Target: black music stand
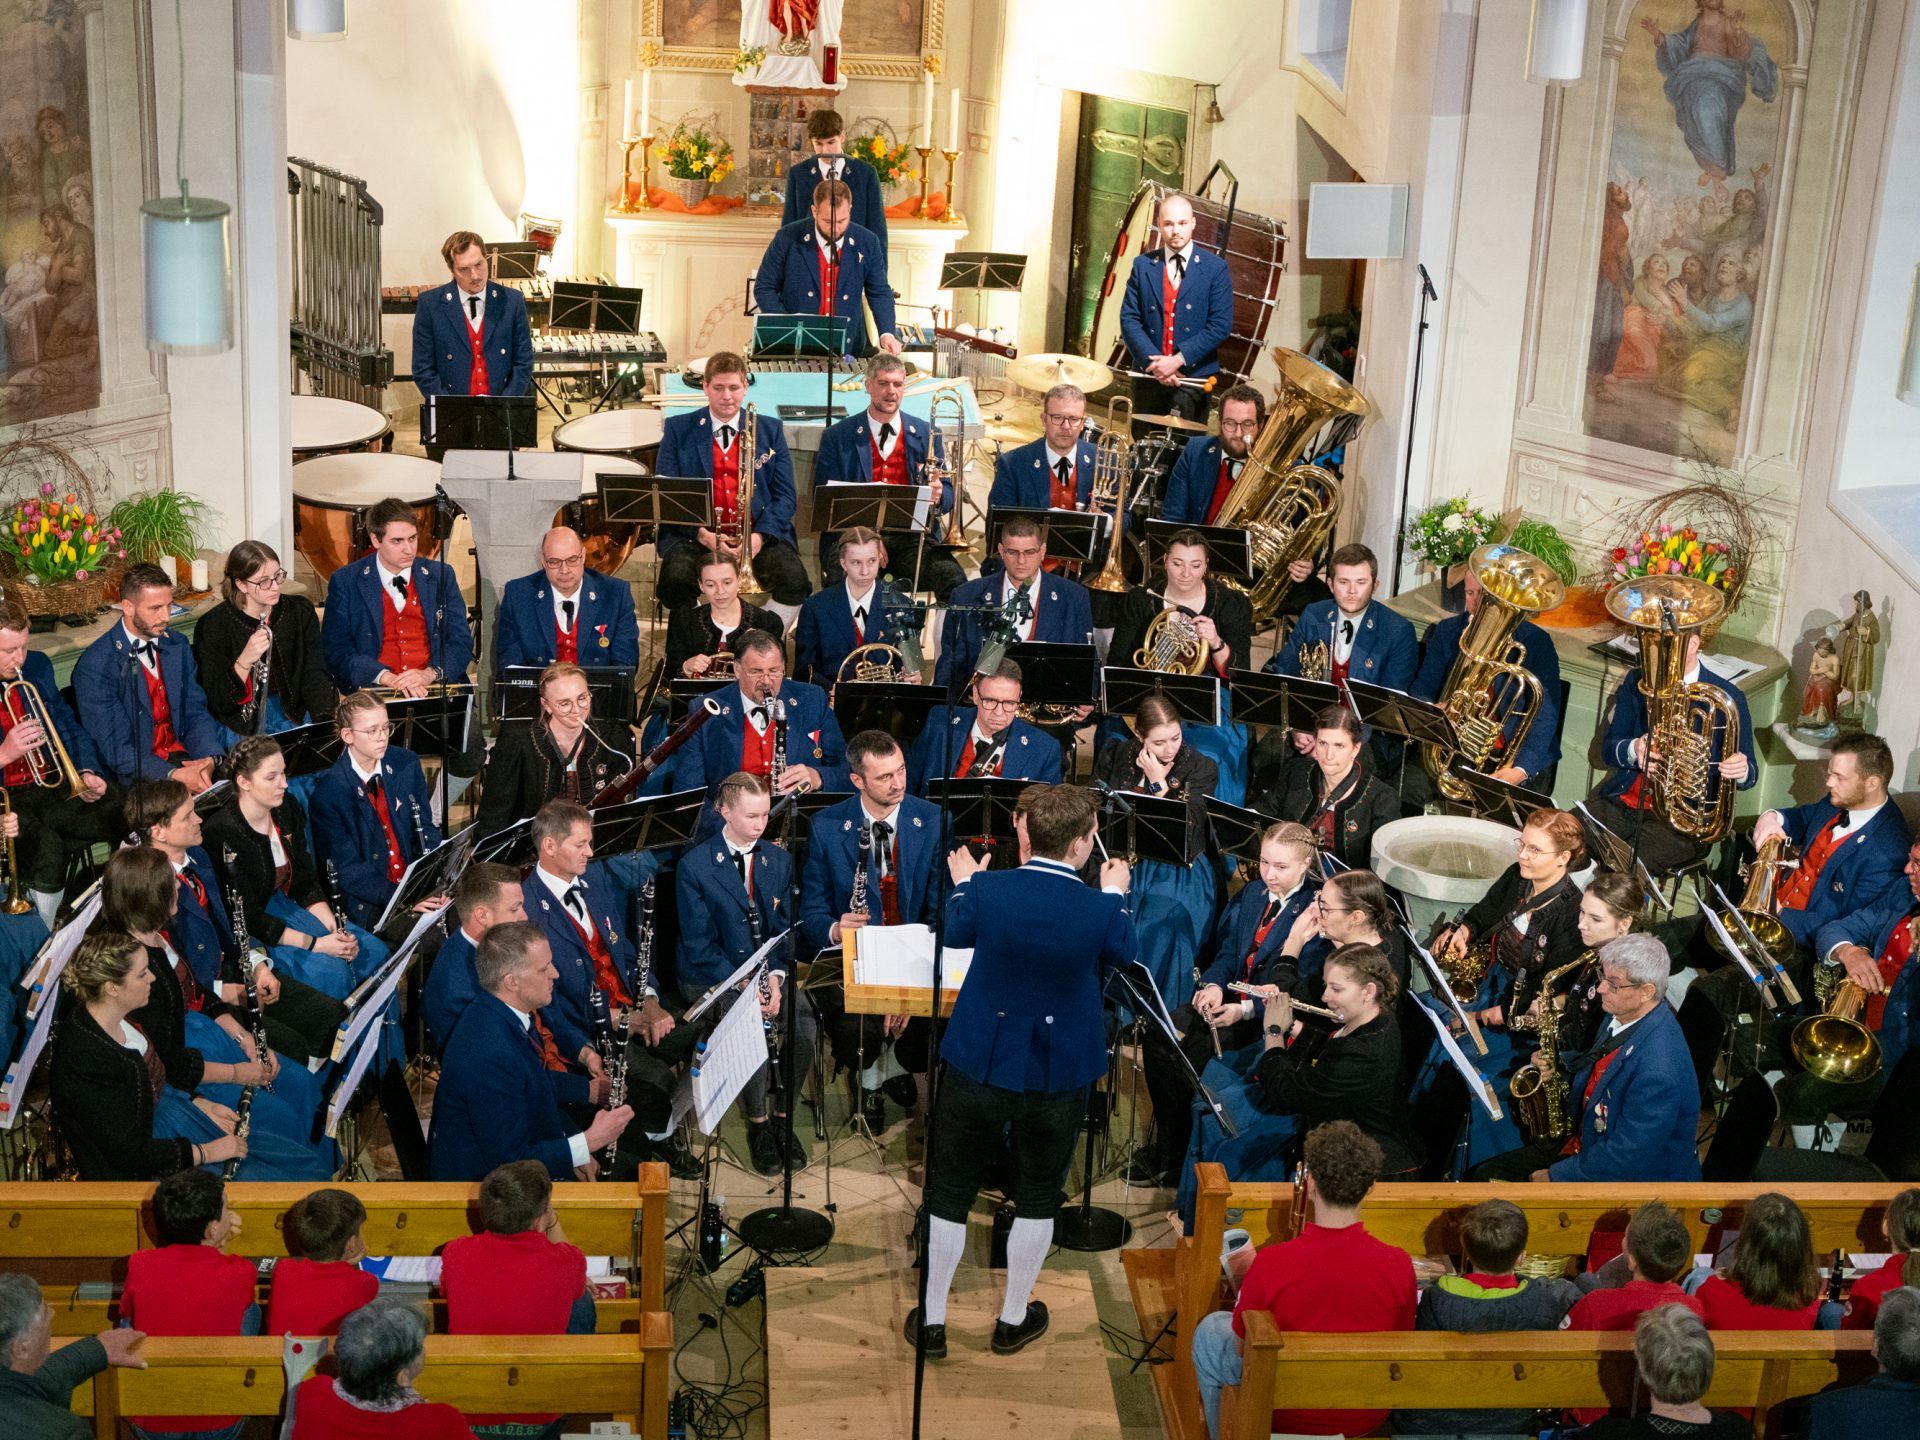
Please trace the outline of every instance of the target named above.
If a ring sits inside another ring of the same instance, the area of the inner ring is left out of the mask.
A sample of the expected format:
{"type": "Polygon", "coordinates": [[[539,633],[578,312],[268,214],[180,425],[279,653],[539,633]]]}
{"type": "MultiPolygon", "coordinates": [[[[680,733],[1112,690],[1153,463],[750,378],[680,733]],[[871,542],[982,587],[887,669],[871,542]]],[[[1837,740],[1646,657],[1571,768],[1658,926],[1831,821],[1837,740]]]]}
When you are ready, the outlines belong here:
{"type": "Polygon", "coordinates": [[[917,736],[925,728],[932,710],[946,702],[944,687],[904,682],[846,680],[833,686],[832,705],[843,735],[851,736],[868,729],[883,730],[906,743],[905,737],[917,736]]]}
{"type": "Polygon", "coordinates": [[[517,396],[444,394],[425,398],[420,409],[421,440],[429,458],[438,461],[449,449],[505,452],[507,459],[507,479],[514,479],[513,452],[518,448],[537,448],[537,398],[532,395],[517,396]]]}
{"type": "Polygon", "coordinates": [[[641,288],[577,282],[555,282],[550,302],[548,329],[624,335],[638,335],[644,293],[641,288]]]}
{"type": "MultiPolygon", "coordinates": [[[[547,667],[516,664],[494,673],[491,692],[493,717],[498,721],[532,721],[539,717],[538,680],[547,667]]],[[[622,724],[629,723],[634,715],[634,673],[624,669],[596,667],[583,671],[590,687],[591,718],[622,724]]]]}
{"type": "Polygon", "coordinates": [[[463,683],[457,693],[408,699],[389,699],[386,705],[395,740],[418,755],[442,759],[466,753],[471,722],[473,693],[471,685],[463,683]]]}
{"type": "Polygon", "coordinates": [[[509,864],[524,869],[532,865],[537,857],[532,835],[532,820],[530,816],[476,841],[471,858],[472,864],[493,863],[509,864]]]}
{"type": "Polygon", "coordinates": [[[277,732],[273,737],[282,750],[288,778],[292,779],[320,773],[333,765],[344,748],[336,725],[329,719],[277,732]]]}
{"type": "Polygon", "coordinates": [[[1115,819],[1124,838],[1124,855],[1130,864],[1140,860],[1154,860],[1178,868],[1188,868],[1206,851],[1202,827],[1196,824],[1187,800],[1134,793],[1107,792],[1103,808],[1109,819],[1103,841],[1111,838],[1115,819]]]}
{"type": "Polygon", "coordinates": [[[726,688],[736,683],[732,676],[711,677],[705,676],[688,677],[684,676],[670,679],[666,685],[668,700],[668,724],[670,729],[686,716],[688,709],[702,697],[726,688]]]}
{"type": "Polygon", "coordinates": [[[1636,878],[1646,894],[1671,916],[1672,906],[1661,893],[1647,867],[1631,844],[1593,816],[1583,800],[1574,804],[1571,811],[1580,824],[1587,844],[1588,853],[1604,868],[1636,878]]]}
{"type": "MultiPolygon", "coordinates": [[[[972,291],[978,293],[993,291],[1020,291],[1029,259],[1025,254],[979,251],[955,251],[943,259],[936,288],[947,291],[972,291]]],[[[976,303],[975,324],[983,320],[982,308],[976,303]]]]}
{"type": "Polygon", "coordinates": [[[1457,750],[1458,740],[1451,718],[1437,702],[1420,699],[1405,692],[1348,677],[1347,694],[1363,725],[1396,736],[1412,743],[1437,746],[1449,752],[1457,750]]]}
{"type": "Polygon", "coordinates": [[[491,265],[491,278],[496,281],[524,280],[538,278],[540,262],[546,254],[531,240],[512,240],[487,243],[484,247],[491,265]]]}
{"type": "Polygon", "coordinates": [[[703,476],[678,477],[605,472],[595,479],[606,523],[630,523],[653,527],[674,526],[693,529],[712,528],[711,480],[703,476]]]}
{"type": "Polygon", "coordinates": [[[1257,866],[1264,834],[1274,823],[1272,818],[1252,809],[1233,805],[1210,796],[1205,798],[1204,805],[1212,833],[1214,852],[1257,866]]]}
{"type": "Polygon", "coordinates": [[[1017,854],[1017,838],[1013,818],[1018,798],[1031,782],[993,777],[953,778],[947,784],[946,806],[950,832],[959,842],[980,844],[989,851],[1004,846],[1009,853],[1017,854]]]}
{"type": "Polygon", "coordinates": [[[923,497],[922,485],[892,485],[883,483],[831,482],[817,484],[812,493],[811,520],[813,530],[821,536],[821,559],[824,566],[832,537],[838,532],[857,527],[869,528],[880,534],[910,531],[917,537],[911,591],[918,593],[928,535],[917,514],[923,497]]]}
{"type": "Polygon", "coordinates": [[[1104,714],[1132,716],[1147,696],[1157,694],[1166,698],[1183,721],[1204,725],[1217,726],[1223,723],[1222,689],[1220,679],[1211,672],[1199,676],[1110,665],[1101,670],[1101,696],[1099,707],[1104,714]]]}
{"type": "Polygon", "coordinates": [[[825,404],[817,411],[807,406],[779,406],[779,419],[788,423],[816,419],[829,426],[843,413],[834,401],[834,382],[840,363],[847,357],[852,325],[848,317],[799,314],[773,315],[759,314],[755,320],[748,353],[752,359],[825,359],[825,404]]]}
{"type": "Polygon", "coordinates": [[[1330,682],[1244,669],[1231,669],[1227,680],[1234,700],[1234,721],[1255,726],[1279,727],[1310,734],[1314,731],[1316,717],[1326,708],[1348,704],[1339,688],[1330,682]]]}
{"type": "Polygon", "coordinates": [[[1523,828],[1526,815],[1539,808],[1552,808],[1553,802],[1550,795],[1500,780],[1474,769],[1463,759],[1455,758],[1448,772],[1469,791],[1473,812],[1483,818],[1492,815],[1509,815],[1516,829],[1523,828]]]}
{"type": "Polygon", "coordinates": [[[379,934],[396,917],[431,897],[451,895],[455,883],[469,862],[478,840],[474,825],[470,824],[413,860],[396,886],[372,931],[379,934]]]}
{"type": "Polygon", "coordinates": [[[595,852],[610,856],[666,849],[682,850],[692,842],[707,804],[705,790],[685,790],[645,797],[593,810],[595,852]]]}
{"type": "Polygon", "coordinates": [[[997,546],[1000,532],[1006,523],[1017,518],[1030,519],[1039,525],[1049,558],[1097,566],[1104,557],[1107,548],[1104,540],[1111,518],[1103,513],[1061,510],[1000,507],[990,513],[987,520],[986,548],[990,551],[997,546]]]}
{"type": "Polygon", "coordinates": [[[1173,536],[1189,530],[1198,532],[1206,541],[1209,575],[1251,586],[1256,580],[1249,536],[1245,530],[1219,526],[1185,525],[1154,518],[1144,522],[1149,567],[1163,565],[1165,551],[1173,536]]]}
{"type": "Polygon", "coordinates": [[[1007,647],[1006,657],[1018,663],[1023,676],[1022,695],[1023,704],[1080,707],[1096,703],[1099,673],[1097,653],[1093,644],[1015,642],[1007,647]]]}

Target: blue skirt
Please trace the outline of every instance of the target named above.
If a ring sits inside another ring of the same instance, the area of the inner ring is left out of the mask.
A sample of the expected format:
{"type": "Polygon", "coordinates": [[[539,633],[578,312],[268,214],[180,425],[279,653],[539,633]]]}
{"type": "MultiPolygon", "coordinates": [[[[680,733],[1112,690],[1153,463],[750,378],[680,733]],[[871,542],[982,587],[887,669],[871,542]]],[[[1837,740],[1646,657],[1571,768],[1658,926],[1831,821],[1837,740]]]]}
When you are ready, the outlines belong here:
{"type": "MultiPolygon", "coordinates": [[[[1458,1038],[1464,1054],[1494,1088],[1503,1112],[1501,1120],[1492,1119],[1479,1099],[1468,1095],[1464,1142],[1457,1136],[1426,1136],[1429,1146],[1447,1145],[1452,1156],[1446,1178],[1460,1180],[1477,1164],[1527,1143],[1515,1120],[1508,1086],[1514,1072],[1527,1061],[1531,1049],[1518,1049],[1509,1030],[1481,1025],[1481,1034],[1488,1046],[1485,1056],[1476,1053],[1466,1035],[1458,1038]]],[[[1437,1037],[1433,1042],[1410,1093],[1415,1104],[1444,1076],[1456,1070],[1437,1037]]]]}
{"type": "Polygon", "coordinates": [[[1195,1119],[1188,1154],[1176,1187],[1176,1209],[1190,1232],[1197,1187],[1195,1165],[1204,1161],[1223,1165],[1230,1182],[1268,1182],[1289,1179],[1289,1158],[1299,1130],[1298,1116],[1261,1109],[1253,1071],[1264,1051],[1264,1045],[1255,1044],[1208,1061],[1200,1076],[1238,1132],[1229,1137],[1209,1107],[1195,1097],[1195,1119]]]}
{"type": "Polygon", "coordinates": [[[1135,866],[1129,903],[1138,940],[1141,961],[1148,969],[1169,1012],[1188,1002],[1194,990],[1193,969],[1213,925],[1217,896],[1217,881],[1211,857],[1206,855],[1184,868],[1157,861],[1141,861],[1135,866]]]}
{"type": "MultiPolygon", "coordinates": [[[[270,1113],[273,1127],[304,1143],[312,1135],[323,1097],[319,1079],[303,1065],[282,1059],[279,1072],[269,1090],[256,1087],[254,1113],[256,1129],[270,1113]]],[[[200,1053],[207,1062],[219,1064],[247,1063],[248,1055],[227,1031],[203,1013],[189,1010],[186,1015],[185,1042],[200,1053]]],[[[234,1083],[202,1084],[196,1093],[231,1107],[236,1106],[242,1087],[234,1083]]]]}
{"type": "MultiPolygon", "coordinates": [[[[385,942],[353,923],[344,921],[346,929],[357,939],[360,948],[353,962],[289,946],[275,946],[269,950],[276,971],[289,975],[344,1002],[356,986],[375,974],[391,953],[385,942]]],[[[329,930],[319,918],[278,891],[269,900],[267,912],[288,927],[315,938],[323,937],[329,930]]],[[[389,1000],[382,1044],[383,1057],[404,1063],[398,992],[389,1000]]]]}
{"type": "MultiPolygon", "coordinates": [[[[248,1153],[236,1170],[235,1179],[250,1181],[326,1181],[333,1177],[336,1167],[327,1165],[311,1148],[264,1126],[259,1095],[256,1091],[254,1115],[248,1139],[248,1153]]],[[[153,1135],[165,1138],[182,1138],[196,1144],[210,1143],[222,1134],[220,1127],[193,1103],[191,1096],[169,1085],[155,1101],[153,1135]]],[[[200,1167],[215,1175],[223,1172],[225,1162],[210,1162],[200,1167]]]]}
{"type": "Polygon", "coordinates": [[[21,916],[0,914],[0,1070],[12,1059],[24,1032],[24,1006],[27,998],[19,989],[20,980],[50,934],[37,912],[30,910],[21,916]]]}

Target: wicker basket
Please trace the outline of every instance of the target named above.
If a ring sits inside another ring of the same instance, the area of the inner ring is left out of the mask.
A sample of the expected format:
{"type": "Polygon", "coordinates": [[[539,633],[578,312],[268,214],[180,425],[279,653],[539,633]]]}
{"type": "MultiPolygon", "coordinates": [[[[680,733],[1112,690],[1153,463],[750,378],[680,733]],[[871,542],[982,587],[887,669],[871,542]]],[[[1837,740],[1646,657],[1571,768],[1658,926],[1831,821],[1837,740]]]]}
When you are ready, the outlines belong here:
{"type": "Polygon", "coordinates": [[[686,209],[691,210],[699,206],[708,198],[711,188],[711,181],[698,178],[685,178],[668,175],[663,180],[664,187],[677,197],[686,209]]]}
{"type": "Polygon", "coordinates": [[[45,585],[33,583],[10,564],[5,566],[4,587],[6,598],[19,604],[32,616],[92,615],[109,605],[117,594],[122,568],[120,561],[114,561],[108,568],[90,573],[86,580],[71,580],[45,585]]]}

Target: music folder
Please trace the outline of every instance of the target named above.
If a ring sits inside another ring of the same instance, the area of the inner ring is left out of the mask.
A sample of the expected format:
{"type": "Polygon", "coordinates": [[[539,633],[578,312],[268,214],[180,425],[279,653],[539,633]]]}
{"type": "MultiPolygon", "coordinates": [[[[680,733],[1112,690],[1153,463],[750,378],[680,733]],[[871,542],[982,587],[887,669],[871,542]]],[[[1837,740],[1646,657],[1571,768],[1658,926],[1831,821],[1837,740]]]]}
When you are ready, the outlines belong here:
{"type": "Polygon", "coordinates": [[[1476,815],[1508,815],[1516,828],[1524,828],[1525,817],[1536,809],[1553,808],[1552,798],[1548,794],[1498,779],[1475,769],[1464,759],[1455,757],[1448,773],[1466,787],[1472,797],[1471,806],[1476,815]]]}
{"type": "Polygon", "coordinates": [[[596,489],[601,501],[603,518],[609,523],[631,523],[656,527],[674,526],[692,529],[712,528],[711,480],[703,476],[680,477],[607,472],[596,474],[596,489]]]}
{"type": "Polygon", "coordinates": [[[1006,523],[1016,518],[1031,519],[1039,525],[1049,558],[1095,564],[1105,557],[1110,518],[1107,514],[1083,511],[1009,507],[995,507],[988,518],[986,544],[990,551],[997,547],[1001,530],[1006,523]]]}
{"type": "Polygon", "coordinates": [[[1346,694],[1363,726],[1419,744],[1436,746],[1448,751],[1458,749],[1458,738],[1451,719],[1438,703],[1417,698],[1405,692],[1348,677],[1346,694]]]}
{"type": "Polygon", "coordinates": [[[1257,578],[1248,532],[1230,527],[1186,524],[1148,518],[1145,528],[1149,565],[1156,568],[1163,563],[1165,552],[1173,536],[1189,530],[1198,532],[1206,542],[1209,575],[1235,581],[1250,587],[1257,578]]]}
{"type": "Polygon", "coordinates": [[[474,824],[469,824],[411,862],[396,886],[373,929],[377,933],[384,931],[394,917],[435,896],[450,896],[456,882],[467,866],[478,840],[474,824]]]}
{"type": "Polygon", "coordinates": [[[1098,664],[1096,648],[1091,644],[1028,642],[1009,644],[1005,656],[1018,664],[1022,673],[1022,699],[1024,704],[1037,705],[1081,706],[1094,704],[1097,698],[1098,664]]]}
{"type": "Polygon", "coordinates": [[[1180,868],[1189,867],[1205,850],[1204,837],[1187,800],[1127,792],[1107,792],[1103,797],[1103,818],[1100,831],[1109,857],[1133,860],[1153,860],[1180,868]]]}
{"type": "Polygon", "coordinates": [[[879,729],[893,735],[905,745],[925,728],[932,710],[945,702],[945,687],[905,682],[845,680],[832,686],[832,705],[843,735],[852,736],[864,730],[879,729]]]}
{"type": "Polygon", "coordinates": [[[931,505],[930,486],[851,482],[818,482],[812,492],[811,519],[815,532],[832,533],[862,526],[880,532],[918,530],[925,527],[931,505]]]}
{"type": "Polygon", "coordinates": [[[1329,682],[1238,668],[1229,670],[1228,683],[1233,696],[1235,722],[1258,726],[1276,726],[1307,733],[1314,732],[1316,718],[1325,709],[1346,704],[1338,687],[1329,682]]]}
{"type": "Polygon", "coordinates": [[[1212,671],[1196,676],[1186,674],[1110,665],[1101,670],[1102,684],[1100,710],[1111,715],[1132,716],[1148,695],[1160,694],[1172,705],[1181,720],[1189,723],[1216,726],[1223,723],[1222,687],[1219,678],[1212,671]]]}
{"type": "Polygon", "coordinates": [[[1258,866],[1263,835],[1274,822],[1271,818],[1253,809],[1234,805],[1210,796],[1203,802],[1212,832],[1214,852],[1241,860],[1250,866],[1258,866]]]}

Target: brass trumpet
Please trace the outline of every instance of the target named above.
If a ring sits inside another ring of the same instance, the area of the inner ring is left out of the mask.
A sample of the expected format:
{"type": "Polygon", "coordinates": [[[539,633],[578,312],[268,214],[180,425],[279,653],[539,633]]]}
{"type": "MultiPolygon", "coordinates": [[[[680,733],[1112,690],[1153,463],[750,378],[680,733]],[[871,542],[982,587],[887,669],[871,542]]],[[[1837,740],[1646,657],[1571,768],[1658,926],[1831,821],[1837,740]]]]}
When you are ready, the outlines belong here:
{"type": "MultiPolygon", "coordinates": [[[[23,915],[35,909],[33,901],[28,897],[14,837],[8,836],[4,842],[4,856],[8,877],[7,898],[2,909],[8,915],[23,915]]],[[[13,813],[9,797],[4,787],[0,787],[0,816],[10,817],[13,813]]]]}

